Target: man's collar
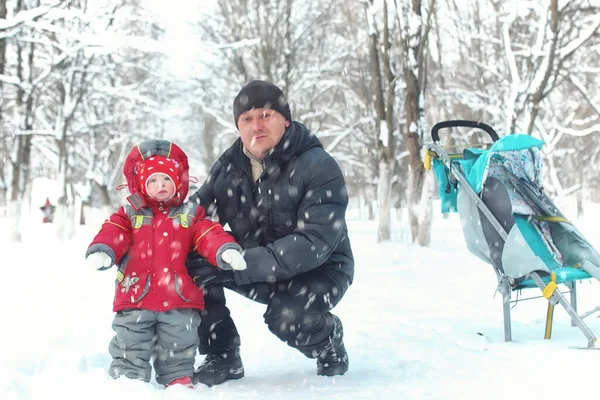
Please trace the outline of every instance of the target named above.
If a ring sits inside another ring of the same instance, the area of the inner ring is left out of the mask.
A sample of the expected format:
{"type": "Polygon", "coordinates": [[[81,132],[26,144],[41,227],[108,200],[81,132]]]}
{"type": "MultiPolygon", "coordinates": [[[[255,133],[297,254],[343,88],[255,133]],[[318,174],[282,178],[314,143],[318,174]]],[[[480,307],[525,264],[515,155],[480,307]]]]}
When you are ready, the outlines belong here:
{"type": "MultiPolygon", "coordinates": [[[[264,163],[264,159],[262,160],[255,156],[246,149],[245,146],[242,145],[242,149],[244,154],[251,160],[261,163],[261,164],[264,163]]],[[[274,149],[273,147],[269,152],[269,155],[273,153],[274,149]]]]}

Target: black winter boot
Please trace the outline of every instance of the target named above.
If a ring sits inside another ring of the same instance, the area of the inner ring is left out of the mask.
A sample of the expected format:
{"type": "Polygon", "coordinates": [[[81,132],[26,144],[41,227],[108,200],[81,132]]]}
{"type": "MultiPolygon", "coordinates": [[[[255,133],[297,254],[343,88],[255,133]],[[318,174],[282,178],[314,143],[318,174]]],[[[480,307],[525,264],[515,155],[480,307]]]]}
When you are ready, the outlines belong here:
{"type": "Polygon", "coordinates": [[[202,383],[208,386],[218,385],[228,380],[239,379],[244,376],[244,368],[240,357],[239,348],[220,353],[208,354],[193,375],[192,380],[194,384],[202,383]]]}
{"type": "Polygon", "coordinates": [[[323,351],[322,350],[317,359],[317,374],[327,376],[343,375],[348,370],[349,364],[349,360],[343,342],[343,329],[342,324],[338,317],[334,315],[334,329],[329,339],[329,342],[323,351]]]}

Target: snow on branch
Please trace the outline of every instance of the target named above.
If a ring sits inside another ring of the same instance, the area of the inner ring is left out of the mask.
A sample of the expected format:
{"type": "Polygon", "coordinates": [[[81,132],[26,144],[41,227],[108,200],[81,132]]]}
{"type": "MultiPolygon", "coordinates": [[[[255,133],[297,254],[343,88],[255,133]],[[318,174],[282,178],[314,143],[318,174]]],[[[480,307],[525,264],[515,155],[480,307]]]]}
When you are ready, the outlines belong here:
{"type": "Polygon", "coordinates": [[[520,78],[517,67],[516,58],[511,46],[510,31],[511,24],[516,17],[516,13],[512,9],[509,15],[504,22],[503,27],[504,47],[506,52],[506,56],[510,72],[513,85],[517,86],[520,82],[520,78]]]}
{"type": "Polygon", "coordinates": [[[577,137],[583,137],[587,136],[591,134],[596,134],[600,133],[600,124],[595,125],[583,130],[577,130],[561,126],[561,125],[557,124],[556,129],[557,129],[562,133],[572,136],[577,137]]]}
{"type": "Polygon", "coordinates": [[[245,39],[237,41],[224,44],[219,44],[202,42],[200,47],[206,50],[213,50],[232,49],[236,49],[253,46],[261,43],[261,38],[255,38],[253,39],[245,39]]]}
{"type": "Polygon", "coordinates": [[[10,76],[2,74],[0,74],[0,82],[1,82],[12,85],[19,86],[21,85],[21,81],[16,77],[14,76],[10,76]]]}
{"type": "Polygon", "coordinates": [[[0,39],[9,37],[13,35],[13,30],[18,27],[36,20],[43,16],[56,7],[64,3],[66,1],[62,0],[50,5],[41,6],[28,10],[24,10],[17,13],[13,18],[0,20],[0,39]]]}
{"type": "Polygon", "coordinates": [[[600,106],[593,101],[590,97],[583,83],[579,81],[575,76],[569,75],[568,79],[575,87],[581,94],[592,108],[599,116],[600,114],[600,106]]]}
{"type": "Polygon", "coordinates": [[[571,55],[579,48],[585,44],[589,39],[593,37],[600,27],[600,15],[596,15],[595,20],[592,24],[587,30],[583,32],[574,40],[570,42],[559,50],[559,55],[561,59],[565,59],[571,55]]]}
{"type": "Polygon", "coordinates": [[[337,146],[348,136],[354,133],[356,128],[357,127],[369,121],[370,123],[371,117],[363,117],[357,121],[352,125],[348,127],[340,133],[338,133],[334,140],[328,145],[326,151],[330,152],[334,151],[337,146]]]}

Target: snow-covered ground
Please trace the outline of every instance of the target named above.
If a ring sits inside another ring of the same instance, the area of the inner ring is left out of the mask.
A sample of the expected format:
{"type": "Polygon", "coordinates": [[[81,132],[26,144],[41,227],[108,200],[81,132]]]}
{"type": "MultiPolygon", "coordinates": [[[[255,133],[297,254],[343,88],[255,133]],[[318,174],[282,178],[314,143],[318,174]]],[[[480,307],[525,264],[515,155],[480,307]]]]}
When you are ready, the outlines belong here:
{"type": "MultiPolygon", "coordinates": [[[[345,341],[350,357],[350,369],[345,376],[332,378],[316,376],[316,361],[307,359],[275,338],[262,322],[263,307],[232,293],[227,298],[242,338],[242,355],[246,370],[246,378],[210,388],[200,384],[192,390],[174,387],[166,390],[155,383],[110,379],[106,373],[111,359],[106,349],[113,334],[111,328],[114,271],[98,272],[83,270],[81,263],[86,247],[99,226],[91,225],[69,244],[53,240],[53,225],[41,225],[38,214],[28,225],[22,245],[0,240],[4,280],[0,291],[3,349],[0,355],[0,400],[28,400],[69,398],[114,400],[121,399],[332,399],[529,399],[538,398],[553,399],[596,395],[600,352],[577,349],[586,345],[586,340],[577,328],[572,328],[565,312],[557,306],[552,341],[543,340],[546,303],[541,299],[519,303],[513,310],[513,343],[503,342],[501,295],[495,295],[496,279],[492,269],[467,251],[457,214],[443,220],[437,215],[431,249],[404,245],[404,233],[397,227],[394,242],[376,245],[374,223],[355,220],[349,221],[356,262],[355,282],[335,311],[344,321],[345,341]]],[[[583,312],[600,304],[600,283],[584,281],[579,286],[579,309],[583,312]]],[[[577,225],[589,239],[600,222],[600,212],[591,212],[577,225]]],[[[600,335],[600,320],[594,315],[585,320],[596,333],[600,335]]]]}

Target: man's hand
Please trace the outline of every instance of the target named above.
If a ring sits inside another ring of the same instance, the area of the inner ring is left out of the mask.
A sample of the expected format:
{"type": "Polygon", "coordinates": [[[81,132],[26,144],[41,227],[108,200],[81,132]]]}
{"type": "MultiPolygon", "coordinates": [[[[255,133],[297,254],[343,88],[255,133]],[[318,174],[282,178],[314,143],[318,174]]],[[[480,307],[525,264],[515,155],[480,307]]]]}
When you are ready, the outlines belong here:
{"type": "Polygon", "coordinates": [[[109,268],[113,265],[112,258],[106,253],[102,251],[98,251],[88,255],[85,261],[85,265],[87,269],[92,270],[101,270],[109,268]]]}
{"type": "Polygon", "coordinates": [[[233,271],[225,271],[220,269],[213,266],[209,266],[189,267],[188,265],[188,270],[190,275],[193,279],[197,286],[201,287],[202,286],[213,284],[222,284],[234,281],[233,271]]]}
{"type": "Polygon", "coordinates": [[[229,264],[233,270],[245,270],[247,267],[246,262],[241,253],[234,249],[225,249],[222,254],[221,257],[224,262],[229,264]]]}

